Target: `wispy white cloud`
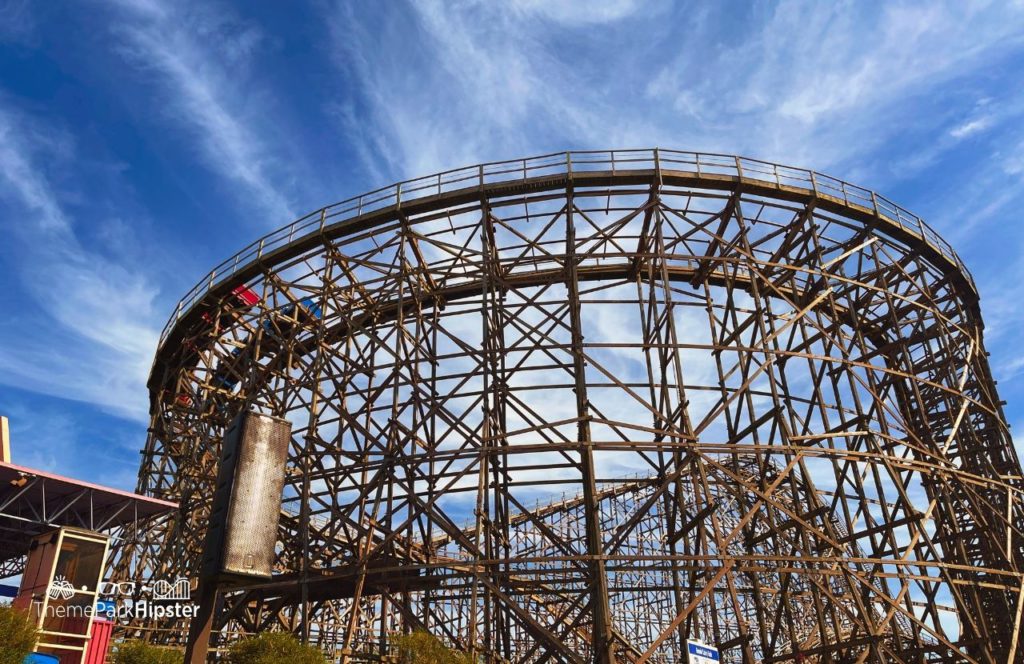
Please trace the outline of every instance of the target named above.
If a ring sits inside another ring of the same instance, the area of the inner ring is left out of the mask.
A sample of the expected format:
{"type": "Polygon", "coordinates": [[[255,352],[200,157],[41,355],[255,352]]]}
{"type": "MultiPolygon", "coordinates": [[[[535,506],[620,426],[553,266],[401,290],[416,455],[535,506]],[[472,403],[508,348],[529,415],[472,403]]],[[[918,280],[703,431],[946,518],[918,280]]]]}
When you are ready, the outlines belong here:
{"type": "Polygon", "coordinates": [[[539,17],[568,25],[597,24],[620,20],[630,16],[641,10],[644,4],[652,4],[641,0],[594,0],[584,3],[576,2],[572,0],[512,0],[505,5],[514,12],[529,17],[539,17]]]}
{"type": "Polygon", "coordinates": [[[261,92],[251,76],[252,59],[266,38],[259,28],[235,19],[211,5],[189,2],[161,2],[157,0],[118,0],[121,9],[114,21],[114,33],[120,41],[121,51],[129,62],[157,82],[166,113],[192,137],[206,165],[232,185],[241,187],[242,199],[253,202],[265,218],[264,227],[279,227],[297,216],[287,188],[292,179],[281,166],[282,160],[264,140],[267,110],[273,106],[271,96],[261,92]]]}
{"type": "MultiPolygon", "coordinates": [[[[604,90],[590,87],[587,73],[570,66],[561,55],[550,50],[549,34],[576,29],[567,25],[584,12],[581,5],[523,2],[510,4],[466,3],[457,5],[425,0],[406,8],[393,5],[368,25],[349,3],[338,4],[327,18],[336,62],[359,83],[368,107],[357,126],[345,125],[351,142],[367,146],[363,152],[375,157],[375,167],[385,166],[393,177],[420,175],[442,169],[570,146],[624,144],[648,132],[636,131],[636,123],[609,122],[623,105],[604,90]]],[[[610,3],[598,6],[588,20],[576,20],[576,25],[606,24],[635,12],[637,3],[610,3]]]]}
{"type": "Polygon", "coordinates": [[[1013,379],[1024,373],[1024,355],[1019,355],[1004,363],[1000,366],[1002,377],[1005,380],[1013,379]]]}
{"type": "Polygon", "coordinates": [[[67,138],[55,133],[37,131],[37,127],[21,122],[16,124],[14,115],[6,111],[0,114],[0,142],[5,148],[0,154],[0,171],[13,192],[16,192],[20,201],[32,214],[31,220],[41,232],[67,232],[68,224],[63,212],[57,202],[48,182],[36,169],[23,145],[27,143],[52,153],[67,153],[66,144],[67,138]]]}
{"type": "Polygon", "coordinates": [[[76,221],[62,203],[62,194],[48,177],[46,167],[55,168],[75,158],[73,139],[58,127],[45,125],[6,103],[0,105],[0,203],[5,209],[4,234],[15,250],[10,253],[18,276],[9,275],[33,300],[40,309],[8,315],[8,325],[0,326],[0,381],[20,388],[92,403],[111,413],[141,421],[147,417],[145,379],[157,335],[152,326],[156,288],[129,262],[119,262],[85,247],[76,233],[76,221]]]}
{"type": "Polygon", "coordinates": [[[922,96],[947,97],[947,83],[984,67],[992,60],[1021,45],[1020,15],[1004,7],[953,3],[867,5],[859,3],[821,3],[791,0],[773,5],[768,16],[747,35],[695,59],[690,42],[653,79],[647,89],[650,99],[667,101],[709,130],[716,130],[738,150],[769,158],[808,164],[823,168],[872,158],[873,152],[907,131],[927,128],[943,119],[943,109],[931,103],[932,113],[922,114],[922,96]]]}
{"type": "Polygon", "coordinates": [[[1003,157],[1000,166],[1007,175],[1015,176],[1024,175],[1024,140],[1018,146],[1003,157]]]}
{"type": "MultiPolygon", "coordinates": [[[[932,223],[955,246],[968,251],[979,245],[983,245],[989,236],[978,232],[987,227],[994,227],[1008,240],[1017,238],[1017,227],[1006,223],[1007,217],[1014,215],[1024,197],[1024,132],[1015,127],[1002,130],[990,143],[984,158],[977,164],[951,189],[941,189],[934,192],[934,197],[938,202],[936,214],[931,219],[932,223]]],[[[998,116],[998,123],[1011,126],[1011,121],[1023,116],[1024,107],[998,116]]]]}
{"type": "Polygon", "coordinates": [[[992,126],[992,118],[987,116],[969,120],[951,129],[948,133],[954,138],[965,138],[983,131],[992,126]]]}
{"type": "MultiPolygon", "coordinates": [[[[794,0],[746,9],[748,16],[736,16],[736,7],[676,7],[660,2],[559,3],[528,0],[512,3],[444,3],[422,0],[369,21],[344,2],[328,17],[337,61],[360,82],[366,94],[370,122],[362,122],[351,137],[368,145],[396,176],[422,174],[441,168],[571,147],[662,146],[738,153],[822,169],[840,168],[853,177],[886,165],[879,152],[909,130],[941,129],[953,120],[937,103],[933,115],[920,115],[922,96],[942,100],[956,92],[950,83],[981,70],[1024,43],[1019,11],[1009,6],[954,3],[871,5],[794,0]]],[[[954,140],[979,131],[996,119],[964,118],[948,130],[954,140]]]]}

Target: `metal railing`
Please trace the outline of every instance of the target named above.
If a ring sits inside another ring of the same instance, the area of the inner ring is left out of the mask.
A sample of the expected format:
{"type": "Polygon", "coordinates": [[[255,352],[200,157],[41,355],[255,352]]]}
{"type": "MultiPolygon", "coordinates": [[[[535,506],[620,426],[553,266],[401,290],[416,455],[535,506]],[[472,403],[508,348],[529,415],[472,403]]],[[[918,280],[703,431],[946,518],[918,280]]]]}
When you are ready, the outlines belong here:
{"type": "Polygon", "coordinates": [[[336,223],[431,196],[440,196],[457,191],[503,183],[510,184],[544,176],[572,176],[577,173],[600,171],[614,175],[631,171],[671,172],[711,178],[728,178],[802,192],[817,197],[828,197],[847,205],[866,209],[930,245],[958,268],[974,289],[974,282],[964,263],[948,243],[918,217],[890,200],[869,190],[830,176],[803,169],[743,157],[652,148],[618,150],[562,152],[514,160],[486,163],[442,172],[396,183],[316,210],[258,239],[215,267],[182,298],[160,336],[160,348],[177,322],[211,290],[268,254],[336,223]]]}

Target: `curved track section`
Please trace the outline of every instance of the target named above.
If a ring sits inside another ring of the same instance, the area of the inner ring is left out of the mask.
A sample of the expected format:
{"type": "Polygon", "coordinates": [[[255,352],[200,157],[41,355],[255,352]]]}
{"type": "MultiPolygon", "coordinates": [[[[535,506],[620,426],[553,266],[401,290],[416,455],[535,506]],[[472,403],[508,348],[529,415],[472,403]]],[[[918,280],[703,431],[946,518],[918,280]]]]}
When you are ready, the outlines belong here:
{"type": "Polygon", "coordinates": [[[182,512],[120,564],[123,577],[195,575],[224,426],[243,408],[290,418],[294,430],[275,582],[229,594],[219,623],[229,631],[277,626],[297,631],[348,661],[378,661],[395,632],[422,627],[491,661],[684,662],[687,638],[718,645],[727,662],[1003,662],[1019,656],[1014,621],[1022,592],[1021,473],[987,363],[975,289],[956,254],[913,215],[867,191],[811,172],[732,157],[655,150],[568,154],[479,166],[398,185],[321,211],[263,240],[216,270],[183,301],[164,334],[151,377],[152,423],[138,490],[181,502],[182,512]]]}

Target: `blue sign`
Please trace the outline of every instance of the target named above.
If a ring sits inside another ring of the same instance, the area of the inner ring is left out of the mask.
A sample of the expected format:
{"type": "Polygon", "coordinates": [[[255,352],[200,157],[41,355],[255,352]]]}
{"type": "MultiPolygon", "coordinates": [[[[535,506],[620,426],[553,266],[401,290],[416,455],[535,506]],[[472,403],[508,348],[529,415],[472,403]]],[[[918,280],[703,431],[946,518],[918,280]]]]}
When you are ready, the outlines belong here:
{"type": "Polygon", "coordinates": [[[59,664],[59,660],[57,656],[39,653],[30,653],[24,661],[27,664],[59,664]]]}
{"type": "Polygon", "coordinates": [[[112,600],[104,600],[97,600],[95,612],[97,616],[104,615],[112,619],[116,616],[116,602],[112,600]]]}
{"type": "Polygon", "coordinates": [[[720,661],[720,657],[718,649],[701,643],[696,641],[688,640],[687,645],[689,664],[712,664],[720,661]]]}

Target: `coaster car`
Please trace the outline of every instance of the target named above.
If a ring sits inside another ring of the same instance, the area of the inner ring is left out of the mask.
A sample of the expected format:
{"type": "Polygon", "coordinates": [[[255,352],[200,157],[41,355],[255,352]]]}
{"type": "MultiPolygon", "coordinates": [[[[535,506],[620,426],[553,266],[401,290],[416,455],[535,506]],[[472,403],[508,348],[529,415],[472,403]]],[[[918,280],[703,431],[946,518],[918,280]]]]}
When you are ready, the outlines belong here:
{"type": "MultiPolygon", "coordinates": [[[[260,296],[248,286],[240,285],[232,290],[231,293],[224,306],[220,308],[220,313],[219,322],[223,325],[229,322],[235,316],[247,310],[261,301],[260,296]]],[[[214,311],[209,310],[202,313],[202,319],[210,325],[214,325],[217,321],[214,311]]]]}

